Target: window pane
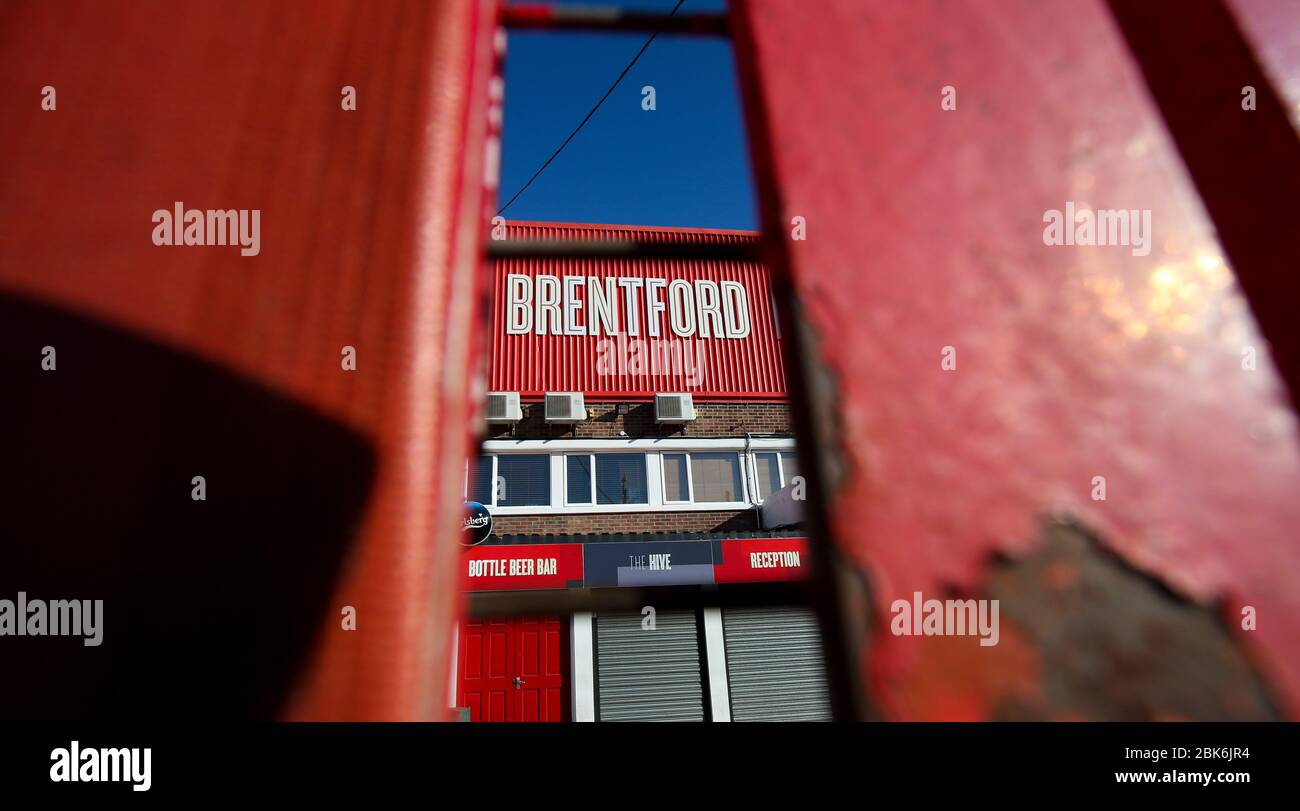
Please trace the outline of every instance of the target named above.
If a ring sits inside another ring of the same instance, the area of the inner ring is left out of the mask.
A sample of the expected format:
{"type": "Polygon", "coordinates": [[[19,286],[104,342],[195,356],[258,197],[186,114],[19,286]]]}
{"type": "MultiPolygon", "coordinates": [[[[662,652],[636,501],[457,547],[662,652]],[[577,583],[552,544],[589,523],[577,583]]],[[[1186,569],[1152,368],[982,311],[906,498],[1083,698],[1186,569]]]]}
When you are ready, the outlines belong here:
{"type": "Polygon", "coordinates": [[[782,471],[784,475],[783,487],[791,484],[795,476],[799,475],[797,458],[794,452],[783,452],[781,455],[782,471]]]}
{"type": "Polygon", "coordinates": [[[666,454],[662,456],[664,469],[664,500],[670,502],[690,502],[688,487],[688,477],[686,463],[686,456],[682,454],[666,454]]]}
{"type": "Polygon", "coordinates": [[[758,489],[760,499],[765,499],[773,492],[779,490],[781,486],[778,463],[778,455],[774,453],[756,453],[755,458],[758,489]]]}
{"type": "Polygon", "coordinates": [[[479,456],[471,461],[470,466],[469,499],[487,505],[492,505],[492,456],[479,456]]]}
{"type": "Polygon", "coordinates": [[[597,498],[597,504],[644,504],[648,502],[646,483],[646,468],[645,455],[641,453],[633,454],[595,454],[597,498]]]}
{"type": "Polygon", "coordinates": [[[567,457],[567,502],[571,504],[591,504],[591,457],[587,455],[572,455],[567,457]]]}
{"type": "Polygon", "coordinates": [[[690,459],[695,502],[725,502],[740,501],[742,494],[739,455],[735,453],[692,453],[690,459]]]}
{"type": "Polygon", "coordinates": [[[536,455],[505,454],[498,457],[498,476],[503,480],[497,502],[498,506],[541,506],[550,504],[550,463],[549,456],[544,454],[536,455]]]}

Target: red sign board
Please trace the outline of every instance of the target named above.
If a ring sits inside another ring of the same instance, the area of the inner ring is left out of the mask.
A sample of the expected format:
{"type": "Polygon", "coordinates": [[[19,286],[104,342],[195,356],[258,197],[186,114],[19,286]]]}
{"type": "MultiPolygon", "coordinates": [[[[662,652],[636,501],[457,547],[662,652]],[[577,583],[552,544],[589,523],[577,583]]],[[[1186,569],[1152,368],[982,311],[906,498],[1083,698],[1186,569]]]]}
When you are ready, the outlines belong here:
{"type": "MultiPolygon", "coordinates": [[[[786,388],[779,335],[768,270],[758,262],[697,260],[547,259],[503,259],[496,262],[491,340],[490,388],[536,398],[548,391],[583,392],[590,399],[648,399],[655,393],[691,393],[698,399],[785,399],[786,388]]],[[[523,239],[631,240],[708,244],[758,241],[757,232],[541,223],[509,223],[509,237],[523,239]]]]}
{"type": "Polygon", "coordinates": [[[562,589],[574,582],[580,585],[583,578],[583,546],[576,544],[509,545],[471,548],[464,553],[461,564],[464,589],[472,591],[497,590],[562,589]]]}
{"type": "Polygon", "coordinates": [[[467,550],[462,559],[463,588],[468,591],[584,588],[658,584],[699,585],[807,580],[811,567],[807,538],[796,537],[777,538],[729,539],[711,543],[706,540],[633,543],[571,543],[481,546],[467,550]],[[591,555],[583,553],[590,546],[591,555]]]}
{"type": "Polygon", "coordinates": [[[715,583],[727,583],[804,580],[809,577],[811,561],[808,551],[808,541],[803,538],[763,538],[757,539],[724,541],[720,546],[722,561],[715,561],[714,570],[715,583]]]}

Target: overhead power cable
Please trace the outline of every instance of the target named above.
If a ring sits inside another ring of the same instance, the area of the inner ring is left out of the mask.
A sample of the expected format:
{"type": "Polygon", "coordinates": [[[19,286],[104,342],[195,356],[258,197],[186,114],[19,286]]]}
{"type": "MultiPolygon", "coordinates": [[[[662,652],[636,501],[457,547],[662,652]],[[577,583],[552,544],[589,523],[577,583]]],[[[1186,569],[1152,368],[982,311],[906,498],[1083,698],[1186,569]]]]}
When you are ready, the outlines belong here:
{"type": "MultiPolygon", "coordinates": [[[[497,212],[498,216],[502,215],[515,201],[536,180],[575,137],[623,80],[661,31],[656,29],[650,36],[604,94],[574,129],[534,173],[497,212]]],[[[679,0],[666,18],[673,17],[686,0],[679,0]]]]}

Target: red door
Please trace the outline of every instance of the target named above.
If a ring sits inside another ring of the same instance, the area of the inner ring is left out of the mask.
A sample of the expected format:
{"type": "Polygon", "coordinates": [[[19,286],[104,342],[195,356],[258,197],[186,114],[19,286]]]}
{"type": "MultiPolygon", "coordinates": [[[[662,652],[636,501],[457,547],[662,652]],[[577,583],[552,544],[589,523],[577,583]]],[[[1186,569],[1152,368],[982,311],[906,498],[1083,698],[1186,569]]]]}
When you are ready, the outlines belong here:
{"type": "Polygon", "coordinates": [[[458,706],[469,707],[471,721],[564,721],[568,714],[568,665],[567,622],[557,617],[491,618],[462,621],[459,647],[458,706]]]}

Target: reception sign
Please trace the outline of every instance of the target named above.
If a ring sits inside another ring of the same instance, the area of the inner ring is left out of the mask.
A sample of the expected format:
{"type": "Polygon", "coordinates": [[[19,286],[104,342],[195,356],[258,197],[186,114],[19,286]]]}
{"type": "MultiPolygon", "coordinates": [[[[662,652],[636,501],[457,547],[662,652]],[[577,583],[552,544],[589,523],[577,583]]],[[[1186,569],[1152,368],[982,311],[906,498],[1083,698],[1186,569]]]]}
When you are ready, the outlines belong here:
{"type": "Polygon", "coordinates": [[[807,540],[803,538],[763,538],[745,540],[723,541],[718,543],[718,558],[714,567],[715,583],[762,582],[801,580],[808,577],[810,563],[807,540]]]}

